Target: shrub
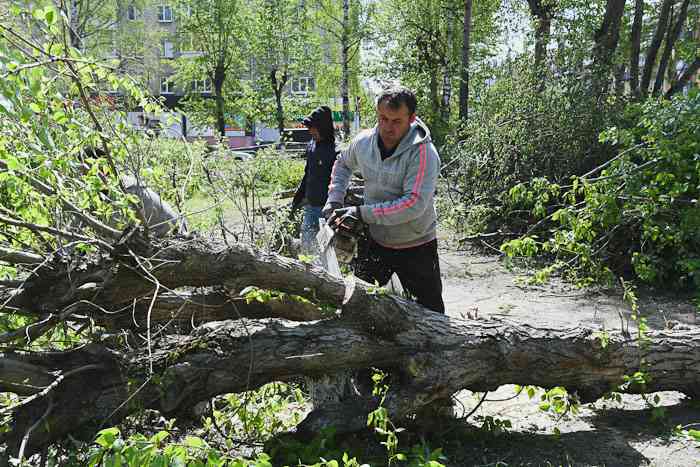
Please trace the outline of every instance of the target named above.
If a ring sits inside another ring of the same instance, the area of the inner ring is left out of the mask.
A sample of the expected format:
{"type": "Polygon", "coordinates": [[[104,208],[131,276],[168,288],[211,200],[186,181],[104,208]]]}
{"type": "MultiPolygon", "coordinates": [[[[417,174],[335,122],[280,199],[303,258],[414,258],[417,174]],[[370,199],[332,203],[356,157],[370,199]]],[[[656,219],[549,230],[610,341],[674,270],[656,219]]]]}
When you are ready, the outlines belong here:
{"type": "Polygon", "coordinates": [[[637,123],[627,128],[612,127],[601,134],[601,141],[612,143],[619,150],[618,155],[605,164],[580,177],[573,177],[571,185],[564,187],[541,180],[515,186],[509,191],[510,208],[526,209],[537,222],[524,237],[504,244],[502,249],[510,255],[551,253],[568,272],[573,272],[579,277],[601,277],[612,272],[622,274],[631,273],[646,283],[698,289],[700,284],[700,208],[697,201],[700,196],[700,93],[693,91],[687,96],[678,96],[670,101],[650,100],[640,104],[631,104],[626,111],[637,123]]]}

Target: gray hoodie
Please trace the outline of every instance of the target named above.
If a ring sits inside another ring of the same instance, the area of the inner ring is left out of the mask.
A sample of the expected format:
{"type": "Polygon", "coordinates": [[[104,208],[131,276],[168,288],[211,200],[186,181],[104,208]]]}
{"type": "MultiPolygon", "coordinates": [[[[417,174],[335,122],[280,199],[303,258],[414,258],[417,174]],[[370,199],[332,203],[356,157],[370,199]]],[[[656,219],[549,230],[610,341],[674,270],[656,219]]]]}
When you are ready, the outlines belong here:
{"type": "Polygon", "coordinates": [[[421,120],[417,118],[391,156],[382,161],[378,144],[378,131],[376,127],[358,134],[334,164],[329,190],[328,202],[342,203],[353,172],[358,171],[364,179],[364,205],[360,207],[362,219],[369,227],[371,235],[376,242],[384,246],[397,249],[408,248],[426,243],[436,238],[437,218],[434,203],[434,195],[440,167],[440,159],[431,139],[429,130],[421,120]]]}

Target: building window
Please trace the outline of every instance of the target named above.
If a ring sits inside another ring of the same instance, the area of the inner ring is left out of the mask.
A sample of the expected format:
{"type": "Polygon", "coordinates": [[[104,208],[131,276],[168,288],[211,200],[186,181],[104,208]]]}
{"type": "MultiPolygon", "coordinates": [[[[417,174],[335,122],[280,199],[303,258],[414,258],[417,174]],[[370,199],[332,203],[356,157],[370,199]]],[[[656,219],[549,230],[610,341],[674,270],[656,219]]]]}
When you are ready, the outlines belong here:
{"type": "Polygon", "coordinates": [[[199,80],[194,80],[192,83],[192,89],[194,92],[205,93],[209,93],[212,91],[211,82],[208,78],[206,78],[199,80]]]}
{"type": "Polygon", "coordinates": [[[315,85],[313,77],[301,77],[299,78],[293,78],[291,85],[291,90],[293,94],[306,94],[315,90],[315,85]]]}
{"type": "Polygon", "coordinates": [[[173,58],[174,56],[174,46],[172,42],[168,40],[162,38],[161,43],[161,57],[166,58],[173,58]]]}
{"type": "Polygon", "coordinates": [[[170,6],[166,5],[160,5],[162,6],[158,6],[158,21],[161,22],[172,22],[173,20],[172,8],[170,6]]]}
{"type": "Polygon", "coordinates": [[[166,77],[162,77],[160,83],[160,93],[163,94],[172,94],[174,89],[172,81],[171,81],[166,77]]]}
{"type": "Polygon", "coordinates": [[[136,19],[136,10],[134,6],[135,5],[129,5],[127,8],[127,16],[128,20],[132,21],[136,19]]]}

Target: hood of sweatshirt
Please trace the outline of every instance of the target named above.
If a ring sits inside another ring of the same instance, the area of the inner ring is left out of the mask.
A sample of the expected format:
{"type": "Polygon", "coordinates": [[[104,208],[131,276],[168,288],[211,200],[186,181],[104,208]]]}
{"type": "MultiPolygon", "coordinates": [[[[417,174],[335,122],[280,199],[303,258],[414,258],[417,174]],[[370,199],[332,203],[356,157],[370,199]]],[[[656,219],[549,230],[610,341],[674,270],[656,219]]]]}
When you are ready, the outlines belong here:
{"type": "MultiPolygon", "coordinates": [[[[417,145],[431,143],[431,138],[430,131],[424,122],[420,118],[416,117],[415,121],[410,126],[408,131],[401,140],[391,157],[397,156],[417,145]]],[[[378,127],[375,127],[373,145],[378,148],[378,140],[379,132],[378,127]]]]}

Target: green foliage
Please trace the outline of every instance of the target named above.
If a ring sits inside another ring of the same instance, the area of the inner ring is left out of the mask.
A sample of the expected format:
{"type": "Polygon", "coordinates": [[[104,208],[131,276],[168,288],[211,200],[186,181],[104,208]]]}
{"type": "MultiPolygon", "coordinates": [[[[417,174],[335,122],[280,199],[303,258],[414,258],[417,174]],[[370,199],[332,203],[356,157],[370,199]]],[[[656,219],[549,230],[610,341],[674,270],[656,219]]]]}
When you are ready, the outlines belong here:
{"type": "Polygon", "coordinates": [[[290,429],[301,421],[302,415],[302,407],[305,401],[299,388],[280,383],[272,383],[264,386],[257,390],[239,394],[230,394],[214,400],[214,407],[210,416],[204,419],[203,428],[207,431],[215,429],[225,434],[230,441],[238,439],[263,440],[267,439],[276,434],[290,429]]]}
{"type": "MultiPolygon", "coordinates": [[[[445,136],[458,125],[458,94],[462,61],[462,37],[464,2],[455,0],[440,1],[430,0],[418,2],[407,0],[378,1],[377,15],[372,25],[375,31],[372,37],[373,46],[378,52],[369,55],[370,65],[369,75],[382,80],[397,80],[415,91],[418,99],[418,115],[429,125],[434,141],[441,146],[445,141],[445,136]]],[[[497,13],[502,2],[488,1],[473,2],[472,15],[470,70],[472,77],[470,87],[479,87],[483,82],[480,70],[484,63],[497,54],[494,41],[502,26],[498,24],[497,13]]]]}
{"type": "Polygon", "coordinates": [[[124,439],[119,429],[115,427],[101,430],[94,441],[97,446],[91,449],[87,465],[91,467],[114,466],[138,466],[161,467],[178,466],[199,467],[272,467],[269,456],[263,453],[250,460],[228,456],[213,448],[202,438],[194,436],[188,436],[177,442],[170,442],[171,434],[167,431],[160,431],[149,437],[140,434],[136,434],[124,439]]]}
{"type": "Polygon", "coordinates": [[[137,140],[126,161],[127,172],[131,173],[135,172],[140,174],[146,185],[151,188],[163,198],[181,211],[185,202],[201,191],[204,180],[202,165],[206,154],[206,150],[204,141],[189,142],[170,138],[161,137],[144,140],[137,140]]]}
{"type": "Polygon", "coordinates": [[[555,414],[560,418],[569,413],[575,415],[579,412],[580,406],[578,399],[575,394],[570,394],[564,387],[554,387],[554,388],[544,391],[541,397],[540,410],[555,414]]]}
{"type": "MultiPolygon", "coordinates": [[[[95,218],[104,224],[119,227],[136,219],[129,204],[134,200],[121,192],[116,174],[124,168],[130,146],[139,138],[126,124],[125,109],[139,105],[154,112],[158,108],[129,77],[114,73],[109,62],[94,59],[61,42],[63,23],[55,13],[53,5],[40,2],[33,5],[33,14],[27,26],[36,29],[35,53],[26,53],[2,36],[0,43],[0,160],[8,168],[0,173],[0,203],[4,209],[3,214],[26,224],[77,231],[88,236],[93,233],[92,228],[77,221],[72,213],[78,210],[95,218]],[[111,157],[89,158],[82,152],[86,146],[108,148],[111,157]],[[45,73],[36,54],[54,54],[53,73],[45,73]],[[103,90],[119,92],[123,97],[119,103],[98,97],[103,90]]],[[[42,237],[26,226],[3,224],[0,228],[0,244],[46,255],[67,246],[57,238],[42,237]]],[[[85,250],[90,248],[86,242],[75,242],[70,246],[85,250]]]]}
{"type": "Polygon", "coordinates": [[[474,421],[481,422],[480,431],[494,437],[496,437],[508,432],[512,427],[512,422],[508,419],[502,419],[490,416],[477,416],[474,421]]]}
{"type": "Polygon", "coordinates": [[[614,127],[601,134],[601,140],[617,145],[619,155],[586,176],[572,178],[572,184],[565,187],[548,183],[539,178],[513,187],[506,202],[506,209],[527,211],[534,221],[526,236],[505,243],[501,249],[510,256],[531,256],[542,253],[552,255],[567,274],[578,279],[610,280],[613,272],[624,274],[631,273],[644,282],[696,289],[700,286],[700,236],[700,209],[697,201],[700,196],[700,95],[695,91],[686,96],[679,96],[670,101],[649,100],[641,105],[629,105],[628,114],[635,124],[627,128],[614,127]]]}
{"type": "MultiPolygon", "coordinates": [[[[477,95],[479,105],[475,106],[466,125],[448,141],[440,154],[449,170],[450,180],[463,196],[463,203],[480,205],[485,201],[498,204],[503,194],[519,183],[527,183],[538,177],[560,183],[575,174],[582,174],[609,158],[611,151],[610,146],[598,142],[598,135],[614,120],[619,103],[611,102],[600,108],[581,80],[563,77],[539,91],[542,77],[531,73],[529,62],[522,60],[509,63],[493,71],[496,81],[477,95]]],[[[506,210],[498,214],[507,218],[510,214],[506,210]]]]}
{"type": "Polygon", "coordinates": [[[258,152],[252,160],[240,161],[232,160],[225,150],[219,150],[207,156],[204,162],[205,181],[198,195],[212,203],[219,225],[228,232],[230,211],[235,210],[240,218],[236,223],[242,226],[241,236],[252,244],[264,249],[279,251],[286,243],[285,239],[294,234],[295,221],[288,210],[282,208],[272,195],[278,192],[296,187],[303,176],[305,163],[301,160],[289,158],[283,153],[269,149],[258,152]]]}

